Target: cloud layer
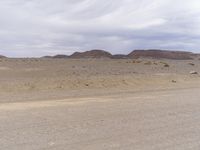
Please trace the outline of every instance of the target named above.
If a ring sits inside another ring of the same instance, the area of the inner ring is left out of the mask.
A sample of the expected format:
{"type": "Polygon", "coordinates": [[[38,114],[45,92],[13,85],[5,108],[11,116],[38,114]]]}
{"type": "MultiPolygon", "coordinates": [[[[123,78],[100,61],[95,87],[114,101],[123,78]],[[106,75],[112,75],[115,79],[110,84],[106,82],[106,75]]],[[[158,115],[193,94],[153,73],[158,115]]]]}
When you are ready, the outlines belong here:
{"type": "Polygon", "coordinates": [[[9,56],[33,56],[52,55],[60,53],[70,54],[75,51],[81,51],[98,48],[101,49],[105,49],[113,53],[127,53],[134,49],[141,49],[152,48],[190,50],[197,52],[200,52],[200,0],[194,0],[136,0],[65,0],[0,0],[0,53],[9,56]]]}

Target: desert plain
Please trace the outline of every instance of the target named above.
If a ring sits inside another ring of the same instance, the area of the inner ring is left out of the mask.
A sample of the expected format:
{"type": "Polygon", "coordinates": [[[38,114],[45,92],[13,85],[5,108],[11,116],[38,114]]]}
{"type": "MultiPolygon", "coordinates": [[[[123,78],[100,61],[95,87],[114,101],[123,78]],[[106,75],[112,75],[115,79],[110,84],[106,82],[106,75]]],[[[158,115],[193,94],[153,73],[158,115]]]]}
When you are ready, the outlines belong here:
{"type": "Polygon", "coordinates": [[[187,150],[199,150],[200,146],[200,81],[200,59],[182,60],[160,59],[145,58],[133,59],[111,59],[107,58],[95,59],[64,59],[42,58],[1,58],[0,63],[0,145],[2,150],[99,150],[187,150]]]}

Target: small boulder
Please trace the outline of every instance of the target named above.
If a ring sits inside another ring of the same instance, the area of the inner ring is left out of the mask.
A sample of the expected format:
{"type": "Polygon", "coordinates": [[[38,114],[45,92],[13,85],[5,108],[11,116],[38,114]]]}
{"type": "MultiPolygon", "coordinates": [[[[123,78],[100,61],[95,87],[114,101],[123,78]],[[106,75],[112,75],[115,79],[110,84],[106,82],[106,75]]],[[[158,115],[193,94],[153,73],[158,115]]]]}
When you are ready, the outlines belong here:
{"type": "Polygon", "coordinates": [[[195,71],[191,71],[190,74],[197,74],[199,73],[195,71]]]}
{"type": "Polygon", "coordinates": [[[175,80],[170,81],[173,83],[177,83],[177,81],[175,80]]]}
{"type": "Polygon", "coordinates": [[[189,65],[194,66],[196,65],[193,63],[188,63],[189,65]]]}

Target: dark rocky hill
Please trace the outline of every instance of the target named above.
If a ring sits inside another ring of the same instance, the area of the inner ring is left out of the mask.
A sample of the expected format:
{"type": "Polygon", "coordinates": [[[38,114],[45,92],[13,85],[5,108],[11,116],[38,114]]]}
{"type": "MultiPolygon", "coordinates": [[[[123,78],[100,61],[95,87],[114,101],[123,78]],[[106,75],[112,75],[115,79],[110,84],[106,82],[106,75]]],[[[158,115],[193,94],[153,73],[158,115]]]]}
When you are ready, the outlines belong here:
{"type": "Polygon", "coordinates": [[[8,58],[6,56],[0,55],[0,58],[8,58]]]}
{"type": "Polygon", "coordinates": [[[92,51],[80,52],[76,52],[71,55],[70,58],[111,58],[112,56],[112,54],[103,50],[90,50],[92,51]]]}
{"type": "MultiPolygon", "coordinates": [[[[200,54],[196,54],[191,52],[183,51],[175,51],[161,50],[151,49],[149,50],[135,50],[131,52],[131,53],[127,55],[121,54],[112,55],[112,54],[104,50],[93,50],[82,52],[76,52],[71,55],[70,56],[61,54],[53,56],[45,56],[41,58],[72,58],[76,59],[85,58],[102,58],[121,59],[130,59],[145,58],[166,59],[184,60],[200,58],[200,54]]],[[[0,56],[0,58],[5,58],[5,56],[0,56]]]]}
{"type": "Polygon", "coordinates": [[[162,58],[171,59],[184,60],[189,59],[193,59],[194,54],[190,52],[179,51],[175,51],[159,50],[135,50],[133,51],[129,54],[128,55],[129,58],[142,58],[140,57],[148,58],[146,57],[159,59],[162,58]]]}

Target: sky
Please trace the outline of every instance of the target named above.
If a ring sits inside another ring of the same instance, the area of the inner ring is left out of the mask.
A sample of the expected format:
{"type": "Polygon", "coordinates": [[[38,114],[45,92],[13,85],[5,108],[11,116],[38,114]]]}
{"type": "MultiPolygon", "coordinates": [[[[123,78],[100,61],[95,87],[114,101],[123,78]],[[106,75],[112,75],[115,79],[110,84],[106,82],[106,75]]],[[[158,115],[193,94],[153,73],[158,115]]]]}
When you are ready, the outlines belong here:
{"type": "Polygon", "coordinates": [[[115,54],[121,53],[126,54],[135,49],[156,49],[179,50],[183,50],[196,52],[200,52],[200,0],[0,0],[0,54],[8,56],[19,57],[26,57],[61,54],[66,54],[68,55],[76,51],[82,51],[94,49],[103,49],[115,54]]]}

